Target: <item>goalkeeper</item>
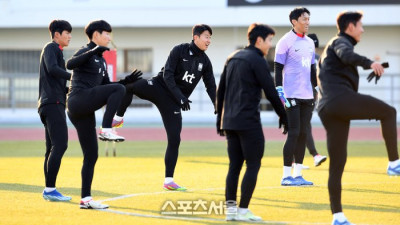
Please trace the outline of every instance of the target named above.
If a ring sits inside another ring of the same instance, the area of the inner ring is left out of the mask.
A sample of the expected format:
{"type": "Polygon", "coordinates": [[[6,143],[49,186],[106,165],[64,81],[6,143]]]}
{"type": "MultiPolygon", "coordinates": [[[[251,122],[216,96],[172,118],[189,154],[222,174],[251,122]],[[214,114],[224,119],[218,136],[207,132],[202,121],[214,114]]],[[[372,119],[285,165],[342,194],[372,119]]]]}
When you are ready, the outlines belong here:
{"type": "Polygon", "coordinates": [[[278,42],[276,47],[275,62],[275,85],[281,99],[285,106],[289,124],[288,135],[283,149],[284,163],[281,185],[288,186],[313,185],[313,183],[304,179],[302,175],[303,164],[307,135],[307,128],[310,124],[312,113],[314,106],[314,95],[313,91],[316,86],[315,53],[315,46],[313,40],[304,34],[308,31],[310,14],[307,8],[300,7],[295,9],[288,15],[293,27],[294,28],[284,35],[278,42]],[[292,175],[292,167],[293,157],[295,162],[292,175]]]}

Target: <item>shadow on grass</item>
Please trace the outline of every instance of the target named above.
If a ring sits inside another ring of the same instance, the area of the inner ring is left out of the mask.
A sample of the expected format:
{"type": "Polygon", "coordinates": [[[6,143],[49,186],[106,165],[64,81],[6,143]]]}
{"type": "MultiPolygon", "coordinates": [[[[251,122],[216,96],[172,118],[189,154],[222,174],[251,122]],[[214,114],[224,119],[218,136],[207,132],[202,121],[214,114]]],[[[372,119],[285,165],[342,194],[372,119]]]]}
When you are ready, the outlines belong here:
{"type": "MultiPolygon", "coordinates": [[[[252,197],[253,200],[258,200],[263,203],[251,203],[251,205],[256,205],[287,209],[300,209],[298,208],[315,211],[324,210],[330,210],[330,203],[318,203],[308,202],[296,201],[292,199],[270,199],[266,198],[252,197]],[[290,206],[284,205],[281,203],[288,204],[295,204],[294,206],[290,206]]],[[[343,204],[343,208],[348,209],[363,211],[379,212],[396,213],[400,213],[400,208],[394,206],[373,204],[372,203],[368,205],[361,205],[343,204]]],[[[224,194],[212,193],[208,193],[208,195],[224,197],[226,196],[224,194]]],[[[382,191],[381,194],[389,194],[392,192],[388,192],[382,191]]],[[[361,190],[361,192],[370,192],[367,190],[361,190]]],[[[240,191],[238,191],[238,200],[240,197],[240,191]]],[[[349,191],[356,191],[359,189],[351,190],[349,191]]],[[[295,188],[302,188],[300,187],[292,187],[295,188]]],[[[371,191],[374,192],[380,192],[378,191],[371,191]]],[[[346,189],[347,192],[350,189],[346,189]]]]}
{"type": "MultiPolygon", "coordinates": [[[[226,224],[225,215],[220,216],[219,218],[194,215],[181,215],[161,214],[161,211],[141,209],[132,207],[116,207],[112,206],[110,210],[104,210],[111,213],[115,213],[137,217],[141,217],[158,219],[172,221],[170,220],[183,221],[190,221],[190,223],[206,224],[211,225],[226,224]],[[113,211],[115,210],[128,210],[126,211],[113,211]]],[[[260,224],[281,225],[285,225],[290,224],[285,222],[265,221],[261,221],[259,222],[253,222],[251,223],[260,224]]],[[[242,224],[246,222],[239,221],[230,221],[229,224],[242,224]]]]}
{"type": "MultiPolygon", "coordinates": [[[[25,184],[13,183],[0,183],[0,190],[18,192],[39,193],[41,194],[44,188],[43,186],[25,184]]],[[[81,190],[80,188],[67,187],[63,187],[61,188],[57,188],[59,191],[67,195],[76,195],[80,196],[81,190]]],[[[113,193],[96,190],[92,190],[92,195],[95,196],[112,197],[119,196],[122,194],[117,193],[113,193]]]]}

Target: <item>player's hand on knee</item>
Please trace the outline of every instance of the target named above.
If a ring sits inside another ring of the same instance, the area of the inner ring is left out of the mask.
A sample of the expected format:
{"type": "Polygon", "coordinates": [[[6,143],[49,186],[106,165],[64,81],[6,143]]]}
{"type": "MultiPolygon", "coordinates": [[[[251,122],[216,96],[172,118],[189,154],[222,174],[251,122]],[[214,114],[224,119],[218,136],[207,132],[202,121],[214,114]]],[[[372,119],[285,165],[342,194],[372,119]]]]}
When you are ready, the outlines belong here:
{"type": "Polygon", "coordinates": [[[188,100],[190,99],[184,98],[182,99],[181,100],[181,107],[183,111],[187,111],[190,110],[190,103],[192,103],[192,101],[188,100]]]}

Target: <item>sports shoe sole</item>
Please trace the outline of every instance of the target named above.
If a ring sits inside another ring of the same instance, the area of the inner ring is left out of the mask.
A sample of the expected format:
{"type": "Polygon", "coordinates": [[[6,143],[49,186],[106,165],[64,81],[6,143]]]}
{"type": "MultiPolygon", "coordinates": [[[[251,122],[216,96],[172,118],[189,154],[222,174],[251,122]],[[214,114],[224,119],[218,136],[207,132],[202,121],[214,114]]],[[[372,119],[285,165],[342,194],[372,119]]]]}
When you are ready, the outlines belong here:
{"type": "Polygon", "coordinates": [[[400,176],[400,174],[392,172],[388,172],[386,173],[390,176],[400,176]]]}
{"type": "Polygon", "coordinates": [[[107,206],[103,208],[94,208],[90,206],[82,205],[80,205],[80,209],[106,209],[110,207],[108,206],[107,206]]]}
{"type": "Polygon", "coordinates": [[[184,188],[172,189],[169,189],[165,187],[163,187],[164,190],[169,191],[185,191],[188,189],[184,188]]]}
{"type": "Polygon", "coordinates": [[[99,136],[99,140],[103,141],[116,142],[122,142],[126,139],[110,139],[103,137],[99,136]]]}
{"type": "Polygon", "coordinates": [[[67,196],[61,197],[56,197],[45,195],[43,195],[43,198],[48,201],[57,202],[66,202],[71,200],[73,198],[69,197],[65,197],[67,196]]]}
{"type": "Polygon", "coordinates": [[[315,163],[315,167],[321,166],[320,165],[324,162],[325,162],[327,158],[324,158],[316,164],[315,163]]]}

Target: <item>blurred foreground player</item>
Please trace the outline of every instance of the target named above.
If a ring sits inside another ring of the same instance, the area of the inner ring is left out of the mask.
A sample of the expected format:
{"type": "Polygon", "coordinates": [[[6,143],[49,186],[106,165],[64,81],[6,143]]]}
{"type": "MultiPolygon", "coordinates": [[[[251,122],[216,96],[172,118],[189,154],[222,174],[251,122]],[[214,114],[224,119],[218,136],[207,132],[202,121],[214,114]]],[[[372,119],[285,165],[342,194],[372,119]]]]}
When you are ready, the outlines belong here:
{"type": "Polygon", "coordinates": [[[337,19],[338,35],[331,39],[324,50],[319,64],[318,81],[321,97],[317,109],[322,122],[327,132],[327,147],[330,159],[328,187],[333,218],[332,225],[351,225],[343,213],[341,201],[341,190],[342,192],[341,180],[346,162],[347,154],[347,146],[350,122],[351,120],[360,119],[373,119],[380,120],[381,124],[382,134],[385,142],[389,160],[387,171],[387,175],[400,175],[400,162],[398,154],[397,139],[396,112],[395,108],[371,96],[358,93],[359,77],[357,66],[361,66],[365,69],[372,69],[377,77],[383,76],[384,70],[382,65],[354,52],[354,46],[361,40],[361,36],[364,31],[362,24],[362,13],[358,12],[343,12],[338,15],[337,19]]]}

